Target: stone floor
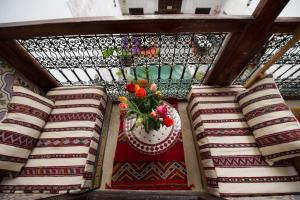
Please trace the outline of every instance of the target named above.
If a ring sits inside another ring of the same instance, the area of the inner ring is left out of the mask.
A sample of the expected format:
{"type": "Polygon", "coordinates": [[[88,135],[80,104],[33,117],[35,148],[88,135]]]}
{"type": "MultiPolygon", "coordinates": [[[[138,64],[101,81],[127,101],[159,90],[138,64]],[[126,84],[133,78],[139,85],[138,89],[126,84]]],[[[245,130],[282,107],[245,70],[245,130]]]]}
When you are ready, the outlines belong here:
{"type": "MultiPolygon", "coordinates": [[[[188,175],[188,183],[189,185],[193,184],[195,186],[192,191],[202,191],[202,186],[197,157],[196,156],[196,150],[195,150],[193,138],[187,113],[186,109],[187,103],[185,102],[179,102],[179,114],[181,119],[182,127],[183,139],[185,159],[188,175]]],[[[112,108],[110,123],[105,152],[103,167],[103,171],[101,185],[100,189],[103,190],[106,184],[110,185],[112,173],[114,156],[117,143],[117,138],[119,126],[119,110],[117,104],[114,104],[112,108]]]]}

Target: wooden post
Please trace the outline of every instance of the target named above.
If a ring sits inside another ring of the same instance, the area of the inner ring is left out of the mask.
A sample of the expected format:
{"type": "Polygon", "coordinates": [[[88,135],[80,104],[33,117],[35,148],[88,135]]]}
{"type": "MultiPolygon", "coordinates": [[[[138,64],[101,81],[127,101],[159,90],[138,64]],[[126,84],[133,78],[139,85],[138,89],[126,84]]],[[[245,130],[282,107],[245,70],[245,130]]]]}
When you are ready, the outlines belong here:
{"type": "Polygon", "coordinates": [[[1,57],[5,60],[13,67],[28,79],[45,91],[45,92],[54,87],[60,86],[59,85],[59,83],[45,70],[40,65],[18,42],[14,40],[0,40],[0,57],[1,57]]]}
{"type": "Polygon", "coordinates": [[[206,78],[203,83],[209,85],[227,85],[231,84],[234,79],[241,73],[246,65],[251,59],[260,49],[272,34],[272,29],[274,21],[289,1],[290,0],[273,1],[275,0],[261,0],[258,5],[253,14],[254,19],[253,23],[249,23],[243,30],[231,33],[225,46],[218,57],[216,62],[206,78]]]}
{"type": "Polygon", "coordinates": [[[263,65],[263,67],[256,72],[247,80],[245,84],[245,88],[248,88],[256,82],[264,77],[264,73],[274,64],[292,47],[300,40],[300,25],[299,27],[294,34],[293,38],[290,40],[273,55],[267,63],[263,65]]]}

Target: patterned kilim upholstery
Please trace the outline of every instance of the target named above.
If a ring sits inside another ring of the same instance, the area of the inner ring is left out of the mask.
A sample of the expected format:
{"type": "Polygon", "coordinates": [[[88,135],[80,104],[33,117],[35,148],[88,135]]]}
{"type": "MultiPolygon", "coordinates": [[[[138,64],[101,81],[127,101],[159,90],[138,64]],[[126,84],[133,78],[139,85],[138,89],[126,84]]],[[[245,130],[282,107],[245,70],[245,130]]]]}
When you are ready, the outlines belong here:
{"type": "Polygon", "coordinates": [[[5,117],[5,118],[0,124],[0,176],[11,174],[15,175],[20,172],[22,167],[24,166],[32,150],[35,146],[37,141],[53,107],[54,103],[50,100],[20,86],[13,86],[13,93],[9,104],[8,105],[8,112],[5,117]]]}
{"type": "Polygon", "coordinates": [[[96,154],[100,141],[101,130],[104,112],[106,106],[107,96],[101,87],[58,87],[48,92],[47,96],[55,101],[54,109],[52,111],[41,135],[25,166],[17,178],[11,179],[6,178],[1,182],[0,191],[7,192],[23,191],[28,192],[62,193],[69,191],[83,190],[92,187],[92,179],[96,163],[96,154]]]}
{"type": "Polygon", "coordinates": [[[299,175],[293,166],[288,161],[278,163],[273,166],[269,166],[266,162],[258,149],[253,135],[246,121],[236,100],[236,96],[237,92],[245,90],[242,86],[219,88],[207,86],[199,86],[193,88],[188,96],[190,116],[199,147],[199,151],[201,164],[205,171],[208,192],[221,197],[258,196],[300,193],[300,179],[299,175]]]}
{"type": "Polygon", "coordinates": [[[279,91],[273,78],[269,75],[255,84],[253,86],[237,95],[237,99],[242,109],[242,111],[248,123],[252,129],[255,138],[259,148],[265,158],[270,165],[277,161],[289,158],[300,156],[300,125],[296,118],[285,103],[279,91]]]}

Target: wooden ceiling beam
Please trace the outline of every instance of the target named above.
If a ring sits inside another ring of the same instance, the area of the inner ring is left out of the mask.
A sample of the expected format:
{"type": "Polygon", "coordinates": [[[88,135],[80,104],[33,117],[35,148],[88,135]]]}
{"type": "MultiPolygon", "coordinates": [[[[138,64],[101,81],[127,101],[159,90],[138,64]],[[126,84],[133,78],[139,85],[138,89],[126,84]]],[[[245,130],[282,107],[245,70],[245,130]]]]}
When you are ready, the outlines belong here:
{"type": "Polygon", "coordinates": [[[4,59],[6,61],[14,68],[28,79],[38,86],[40,88],[45,91],[45,92],[54,87],[60,86],[59,85],[59,84],[47,71],[43,69],[41,65],[15,40],[0,40],[0,57],[4,59]]]}
{"type": "Polygon", "coordinates": [[[232,32],[228,38],[215,63],[215,64],[209,72],[205,79],[203,83],[207,85],[222,85],[220,86],[230,85],[235,78],[241,73],[246,65],[250,60],[260,49],[263,45],[269,38],[271,35],[274,22],[277,17],[289,1],[290,0],[273,1],[275,0],[261,0],[255,10],[252,16],[253,16],[254,20],[250,23],[243,29],[239,31],[232,32]]]}

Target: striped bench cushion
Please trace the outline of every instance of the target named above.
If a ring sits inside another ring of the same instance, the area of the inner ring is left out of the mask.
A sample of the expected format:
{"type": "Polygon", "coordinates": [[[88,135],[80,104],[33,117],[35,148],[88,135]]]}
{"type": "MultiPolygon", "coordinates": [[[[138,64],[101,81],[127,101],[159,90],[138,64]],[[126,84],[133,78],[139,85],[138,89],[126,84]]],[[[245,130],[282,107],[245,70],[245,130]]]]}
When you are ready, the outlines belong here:
{"type": "Polygon", "coordinates": [[[8,105],[8,112],[4,120],[0,124],[0,169],[2,175],[11,173],[15,176],[20,171],[26,162],[40,135],[41,131],[44,126],[53,107],[54,103],[50,100],[20,86],[13,86],[13,93],[10,101],[8,105]]]}
{"type": "Polygon", "coordinates": [[[260,150],[267,160],[270,165],[277,161],[289,158],[300,156],[300,124],[289,109],[289,108],[285,103],[280,93],[272,76],[269,76],[258,82],[248,89],[238,94],[237,99],[248,122],[253,131],[255,138],[260,150]]]}
{"type": "Polygon", "coordinates": [[[269,166],[265,161],[258,148],[251,130],[246,121],[239,105],[236,100],[236,93],[246,90],[241,86],[223,88],[206,86],[199,86],[193,87],[188,97],[189,103],[188,107],[192,123],[199,147],[201,164],[204,169],[207,182],[207,191],[212,194],[226,198],[234,197],[253,196],[262,196],[266,195],[273,196],[277,194],[284,195],[300,192],[300,178],[295,168],[289,162],[279,163],[274,166],[269,166]]]}
{"type": "Polygon", "coordinates": [[[101,87],[59,87],[48,92],[48,97],[55,100],[55,104],[44,129],[21,174],[13,180],[6,179],[1,182],[0,189],[5,192],[24,191],[51,193],[64,193],[68,191],[72,191],[83,190],[92,188],[92,180],[96,165],[96,157],[98,149],[101,143],[101,130],[107,98],[105,93],[101,87]]]}

